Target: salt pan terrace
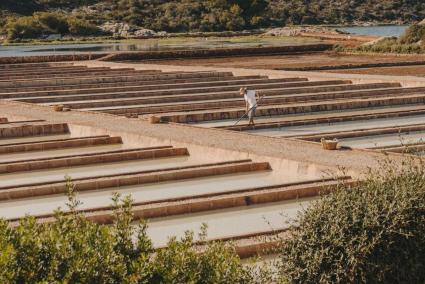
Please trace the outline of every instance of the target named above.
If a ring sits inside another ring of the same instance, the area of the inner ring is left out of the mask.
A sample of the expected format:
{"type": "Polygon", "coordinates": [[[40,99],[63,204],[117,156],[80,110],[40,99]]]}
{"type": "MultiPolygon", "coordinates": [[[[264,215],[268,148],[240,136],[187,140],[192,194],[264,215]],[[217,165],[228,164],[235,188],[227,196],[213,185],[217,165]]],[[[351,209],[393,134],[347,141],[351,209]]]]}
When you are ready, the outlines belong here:
{"type": "MultiPolygon", "coordinates": [[[[37,97],[41,93],[47,98],[58,92],[65,97],[71,97],[80,92],[107,95],[103,92],[117,89],[115,95],[120,95],[122,89],[157,89],[188,84],[202,86],[214,85],[218,88],[236,87],[253,81],[289,84],[308,81],[296,78],[272,80],[258,76],[236,77],[226,73],[212,72],[187,73],[141,72],[119,69],[115,70],[74,67],[69,64],[54,64],[1,65],[2,86],[2,99],[0,103],[0,216],[14,223],[29,213],[42,221],[49,221],[55,209],[60,208],[66,210],[66,177],[70,177],[75,185],[82,204],[79,209],[96,222],[107,224],[112,222],[111,196],[115,192],[133,197],[135,217],[147,219],[150,225],[148,231],[156,247],[164,246],[170,236],[181,236],[187,230],[199,231],[203,223],[208,224],[208,239],[236,241],[239,254],[244,257],[263,252],[273,244],[264,237],[284,233],[288,225],[287,221],[318,197],[320,191],[333,189],[338,183],[325,174],[335,167],[264,155],[232,147],[228,148],[197,141],[198,138],[206,139],[208,135],[189,133],[203,129],[169,124],[150,124],[142,119],[85,111],[55,112],[50,106],[51,102],[34,105],[19,101],[37,97]],[[188,130],[183,140],[179,135],[188,130]],[[82,89],[80,80],[85,81],[82,89]],[[118,74],[125,74],[121,79],[118,74]]],[[[351,182],[350,176],[340,175],[341,179],[351,182]]]]}
{"type": "Polygon", "coordinates": [[[398,82],[371,82],[354,84],[351,80],[344,79],[312,80],[302,77],[269,78],[261,75],[235,76],[230,72],[201,71],[193,72],[163,72],[159,70],[135,70],[131,68],[119,67],[114,68],[77,66],[65,63],[37,64],[11,65],[2,69],[0,75],[1,99],[32,103],[49,106],[60,105],[75,110],[94,111],[118,115],[145,118],[151,115],[159,115],[163,122],[181,123],[238,131],[244,131],[254,134],[305,140],[316,142],[322,138],[339,138],[343,147],[385,149],[397,151],[401,145],[422,145],[423,135],[421,127],[425,114],[425,87],[404,87],[398,82]],[[245,120],[235,126],[238,118],[245,114],[244,102],[238,91],[241,86],[257,90],[265,97],[257,111],[257,125],[250,128],[245,120]]]}
{"type": "MultiPolygon", "coordinates": [[[[425,115],[423,104],[425,87],[404,87],[396,82],[371,82],[355,83],[346,79],[330,79],[314,80],[306,76],[285,76],[274,78],[258,74],[236,76],[230,71],[200,70],[196,71],[138,70],[119,65],[113,68],[76,66],[70,63],[0,65],[0,216],[14,222],[29,213],[44,221],[50,220],[53,210],[59,207],[66,209],[65,176],[72,177],[82,202],[80,210],[98,223],[112,223],[111,195],[115,192],[133,196],[135,218],[146,218],[150,225],[148,231],[157,247],[165,246],[168,238],[175,235],[180,236],[187,230],[198,231],[204,222],[208,224],[208,238],[216,240],[236,240],[240,256],[249,256],[271,246],[270,242],[258,237],[284,234],[289,220],[318,197],[319,192],[330,192],[339,183],[330,176],[350,182],[361,175],[364,165],[376,165],[382,154],[357,150],[328,152],[322,149],[318,143],[321,137],[339,138],[343,147],[387,149],[396,152],[403,152],[395,137],[401,131],[416,152],[422,151],[421,135],[425,130],[421,120],[425,115]],[[245,119],[235,127],[235,121],[245,113],[244,102],[238,91],[242,85],[255,89],[266,95],[259,108],[256,127],[248,127],[245,119]],[[150,124],[146,119],[153,115],[159,117],[162,123],[150,124]],[[52,109],[60,104],[71,111],[57,113],[52,109]],[[342,174],[339,170],[340,166],[349,169],[342,174]]],[[[395,154],[394,161],[400,158],[395,154]]]]}
{"type": "Polygon", "coordinates": [[[320,167],[287,161],[286,165],[258,158],[252,159],[240,153],[226,153],[207,155],[202,147],[176,145],[154,139],[134,139],[126,133],[126,139],[116,135],[96,134],[99,130],[87,129],[65,123],[54,123],[38,119],[9,119],[2,116],[0,126],[0,216],[11,221],[17,221],[28,213],[43,220],[48,220],[59,206],[66,210],[65,176],[71,177],[79,193],[78,198],[83,203],[79,209],[99,223],[109,223],[112,219],[111,197],[114,192],[133,196],[135,218],[147,218],[150,223],[149,232],[157,247],[164,246],[169,236],[181,236],[187,230],[199,231],[203,223],[209,224],[209,238],[220,240],[236,239],[240,241],[239,251],[242,256],[248,256],[258,252],[269,244],[258,241],[256,237],[279,233],[287,227],[286,219],[280,214],[287,212],[287,218],[292,217],[318,195],[319,191],[336,185],[336,181],[324,179],[320,167]]]}

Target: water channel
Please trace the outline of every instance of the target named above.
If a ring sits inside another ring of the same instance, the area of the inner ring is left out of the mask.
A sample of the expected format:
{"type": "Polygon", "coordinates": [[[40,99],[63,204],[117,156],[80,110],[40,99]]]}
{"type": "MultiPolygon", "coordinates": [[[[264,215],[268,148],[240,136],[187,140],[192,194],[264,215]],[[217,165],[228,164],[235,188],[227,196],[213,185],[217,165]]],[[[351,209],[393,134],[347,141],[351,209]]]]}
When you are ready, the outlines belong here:
{"type": "MultiPolygon", "coordinates": [[[[0,46],[0,57],[19,56],[61,55],[71,54],[88,53],[94,54],[99,53],[127,52],[132,51],[154,51],[184,49],[198,49],[213,48],[236,47],[276,46],[312,43],[318,40],[310,39],[289,38],[285,37],[280,38],[256,37],[249,36],[247,37],[223,38],[218,37],[210,38],[190,38],[153,39],[144,39],[127,41],[104,43],[53,44],[41,45],[0,46]]],[[[347,27],[340,27],[339,30],[358,35],[383,36],[399,36],[407,29],[408,25],[387,25],[385,26],[347,27]]]]}

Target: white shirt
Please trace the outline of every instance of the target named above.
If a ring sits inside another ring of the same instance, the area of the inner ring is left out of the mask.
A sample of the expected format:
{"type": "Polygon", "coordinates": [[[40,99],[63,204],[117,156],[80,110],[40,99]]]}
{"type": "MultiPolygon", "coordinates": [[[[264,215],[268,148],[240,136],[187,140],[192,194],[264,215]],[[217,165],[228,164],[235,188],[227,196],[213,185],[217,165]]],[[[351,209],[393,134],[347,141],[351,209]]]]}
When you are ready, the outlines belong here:
{"type": "Polygon", "coordinates": [[[250,108],[251,108],[257,105],[256,95],[256,91],[252,90],[248,90],[244,96],[245,101],[247,102],[250,108]]]}

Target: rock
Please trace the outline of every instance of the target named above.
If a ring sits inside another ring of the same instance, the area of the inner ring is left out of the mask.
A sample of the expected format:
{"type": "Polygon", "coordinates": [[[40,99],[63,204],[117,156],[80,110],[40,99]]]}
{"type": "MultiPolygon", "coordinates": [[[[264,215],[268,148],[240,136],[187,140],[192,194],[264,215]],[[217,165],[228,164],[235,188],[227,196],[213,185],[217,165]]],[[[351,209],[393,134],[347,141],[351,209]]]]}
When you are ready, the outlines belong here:
{"type": "Polygon", "coordinates": [[[47,35],[45,38],[45,39],[50,40],[58,40],[62,39],[62,35],[60,34],[49,34],[51,35],[47,35]]]}
{"type": "Polygon", "coordinates": [[[156,32],[152,30],[148,29],[146,29],[142,28],[142,29],[137,30],[134,32],[134,36],[137,37],[151,37],[156,35],[156,32]]]}
{"type": "Polygon", "coordinates": [[[116,37],[130,37],[134,32],[138,28],[134,27],[133,27],[126,23],[122,23],[120,22],[116,23],[112,22],[107,22],[102,25],[98,27],[103,31],[107,33],[109,33],[116,37]]]}
{"type": "Polygon", "coordinates": [[[425,19],[420,22],[419,21],[419,25],[425,25],[425,19]]]}
{"type": "MultiPolygon", "coordinates": [[[[116,22],[107,22],[102,25],[98,27],[105,32],[111,34],[115,37],[119,37],[128,38],[132,37],[147,38],[157,36],[157,34],[155,31],[132,25],[126,24],[128,23],[116,22]]],[[[166,32],[162,32],[161,36],[162,35],[166,35],[166,32]]]]}
{"type": "Polygon", "coordinates": [[[162,37],[164,37],[168,35],[169,34],[165,31],[160,31],[159,33],[158,31],[156,35],[162,37]]]}

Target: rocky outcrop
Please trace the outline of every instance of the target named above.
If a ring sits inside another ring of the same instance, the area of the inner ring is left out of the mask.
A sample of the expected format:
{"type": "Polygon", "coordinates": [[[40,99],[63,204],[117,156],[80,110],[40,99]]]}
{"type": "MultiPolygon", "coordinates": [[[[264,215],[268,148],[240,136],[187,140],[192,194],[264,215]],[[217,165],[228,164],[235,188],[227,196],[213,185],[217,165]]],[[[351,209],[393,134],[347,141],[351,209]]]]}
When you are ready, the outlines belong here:
{"type": "Polygon", "coordinates": [[[120,22],[107,22],[102,25],[98,27],[106,33],[112,34],[114,37],[129,38],[143,38],[160,37],[168,35],[166,32],[160,32],[158,33],[152,30],[120,22]]]}
{"type": "Polygon", "coordinates": [[[143,29],[139,29],[135,31],[134,32],[134,36],[137,37],[152,37],[157,35],[159,34],[154,31],[149,29],[147,29],[141,28],[143,29]]]}
{"type": "Polygon", "coordinates": [[[107,23],[102,24],[99,28],[106,33],[109,33],[117,37],[129,37],[132,32],[133,34],[134,30],[134,29],[131,28],[129,24],[123,23],[105,22],[107,23]]]}

